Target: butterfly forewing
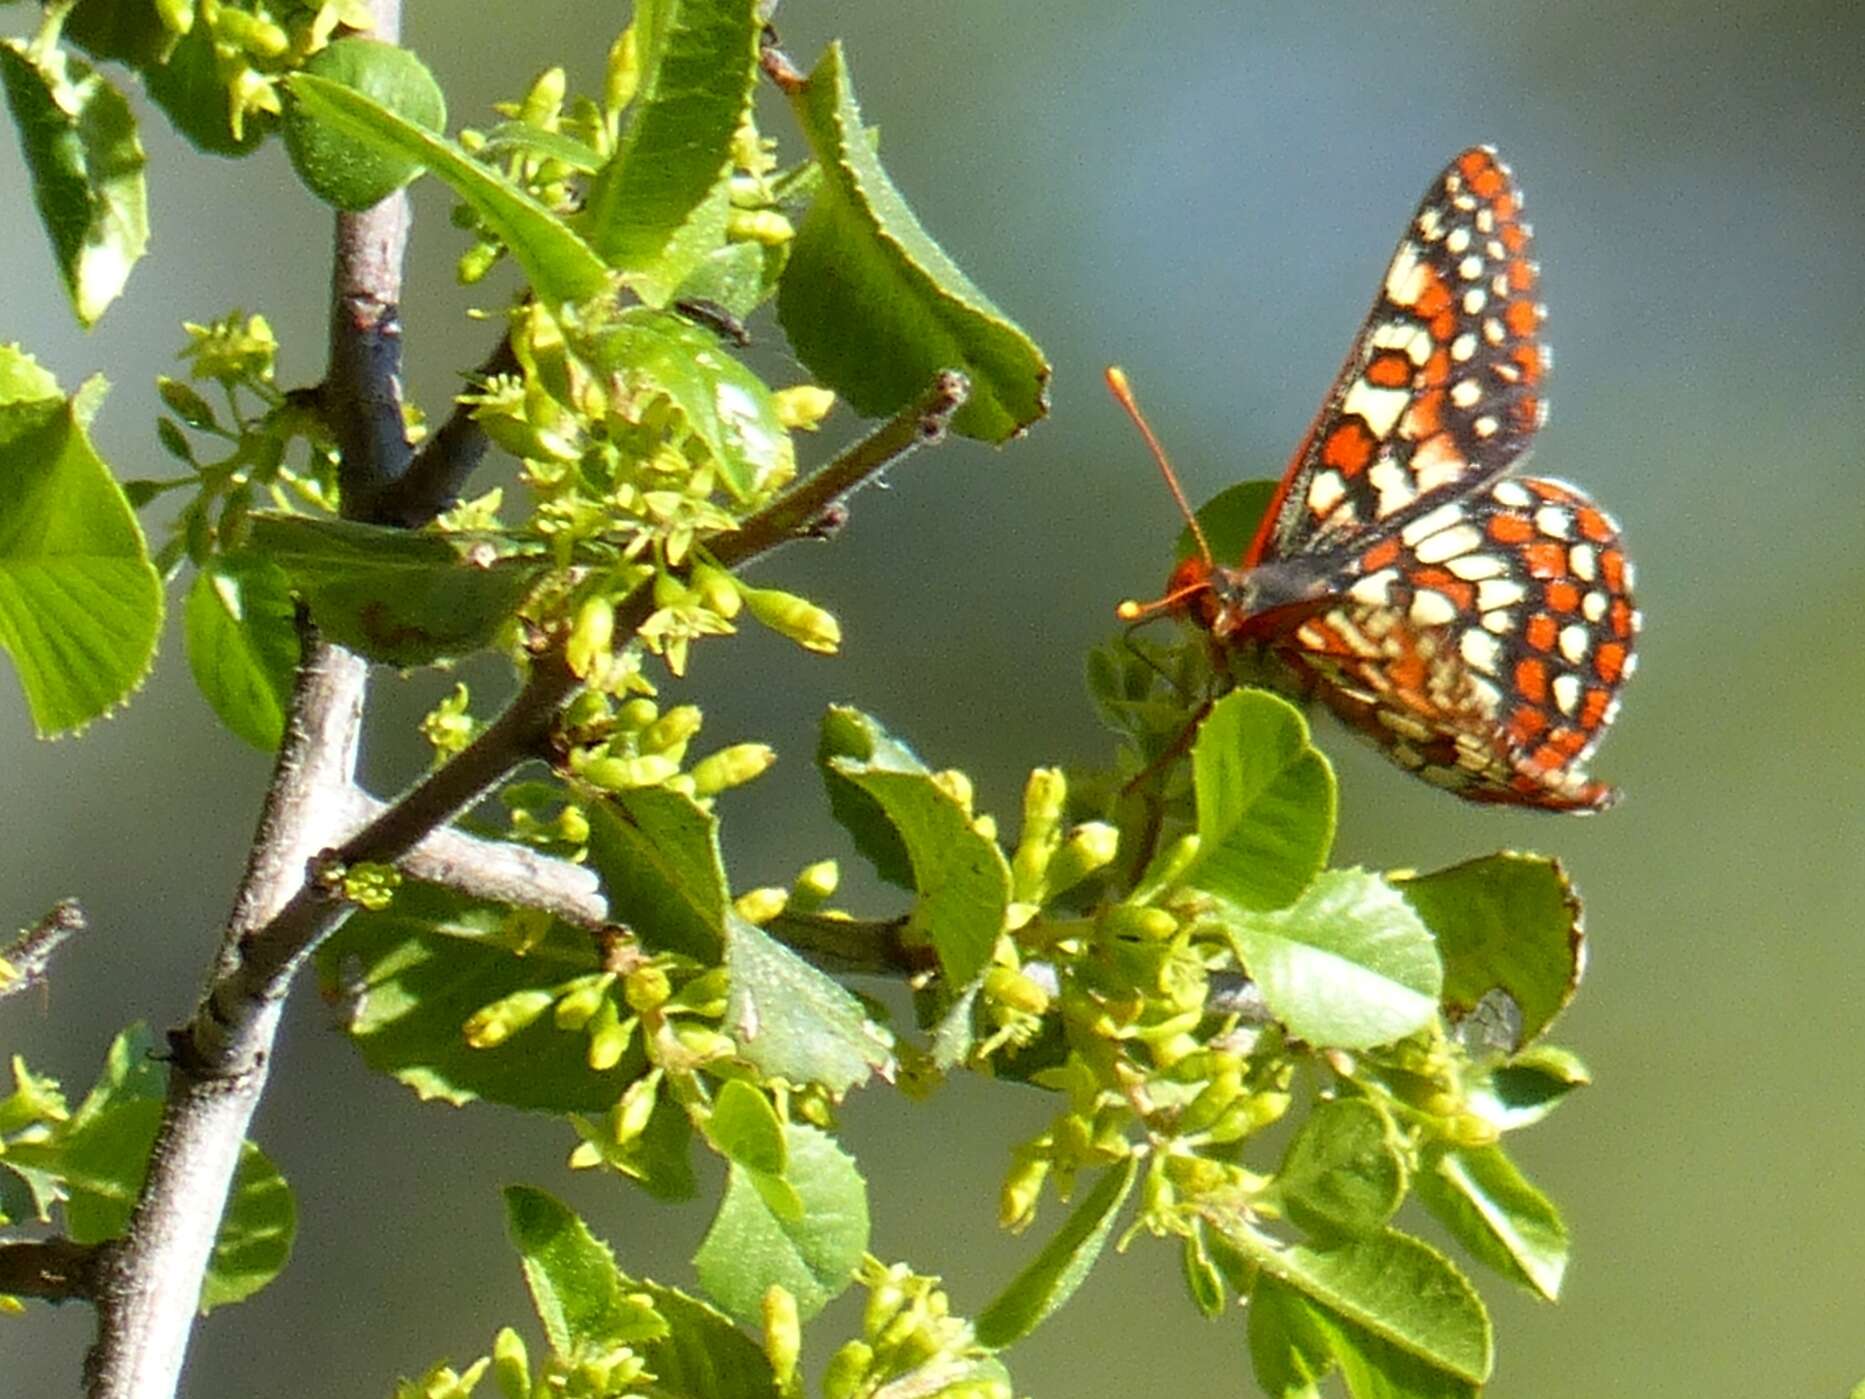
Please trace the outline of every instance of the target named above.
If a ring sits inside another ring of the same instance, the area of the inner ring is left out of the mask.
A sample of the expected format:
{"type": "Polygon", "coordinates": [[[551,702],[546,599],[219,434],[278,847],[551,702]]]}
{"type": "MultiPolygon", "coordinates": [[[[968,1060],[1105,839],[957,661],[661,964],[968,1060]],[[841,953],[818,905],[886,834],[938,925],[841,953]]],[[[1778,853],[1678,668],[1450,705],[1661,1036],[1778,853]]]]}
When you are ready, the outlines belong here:
{"type": "Polygon", "coordinates": [[[1297,451],[1243,563],[1247,566],[1335,548],[1401,514],[1410,518],[1495,478],[1521,454],[1545,415],[1540,386],[1549,360],[1539,336],[1544,311],[1536,299],[1538,266],[1529,258],[1530,233],[1511,174],[1489,148],[1472,148],[1455,159],[1434,182],[1397,247],[1368,318],[1302,447],[1297,451]]]}

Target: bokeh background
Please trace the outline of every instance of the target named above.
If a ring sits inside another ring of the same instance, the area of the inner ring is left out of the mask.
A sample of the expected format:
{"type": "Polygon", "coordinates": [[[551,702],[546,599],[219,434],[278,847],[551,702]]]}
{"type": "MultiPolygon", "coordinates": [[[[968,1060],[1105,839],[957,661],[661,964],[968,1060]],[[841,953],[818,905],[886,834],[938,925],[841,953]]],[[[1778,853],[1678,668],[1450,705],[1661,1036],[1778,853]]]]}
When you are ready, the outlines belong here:
{"type": "MultiPolygon", "coordinates": [[[[761,575],[832,605],[850,639],[832,663],[754,635],[740,640],[759,682],[707,646],[692,678],[713,738],[772,737],[787,761],[727,806],[728,861],[739,886],[778,881],[841,844],[808,766],[815,718],[831,699],[871,707],[938,764],[964,765],[1008,823],[1030,764],[1097,761],[1107,751],[1078,681],[1084,649],[1110,632],[1116,599],[1157,590],[1179,524],[1137,442],[1098,385],[1106,360],[1128,365],[1196,498],[1281,466],[1338,364],[1405,218],[1443,160],[1472,140],[1496,141],[1529,192],[1559,368],[1535,469],[1580,481],[1621,517],[1638,564],[1647,626],[1642,668],[1596,768],[1629,792],[1620,809],[1584,822],[1468,808],[1408,780],[1324,724],[1344,785],[1338,861],[1427,867],[1506,845],[1560,854],[1588,896],[1591,977],[1559,1034],[1591,1063],[1598,1086],[1514,1145],[1525,1167],[1566,1209],[1577,1244],[1564,1301],[1552,1308],[1479,1278],[1498,1319],[1500,1396],[1840,1395],[1865,1373],[1865,1062],[1858,1049],[1865,880],[1865,623],[1863,15],[1854,3],[1414,3],[1102,5],[1091,0],[846,5],[790,0],[779,18],[800,63],[839,33],[892,172],[936,235],[1055,359],[1054,418],[1002,452],[959,443],[900,468],[831,546],[786,550],[761,575]]],[[[256,1134],[299,1190],[301,1234],[291,1269],[253,1302],[210,1317],[195,1337],[186,1394],[374,1395],[444,1355],[464,1363],[528,1311],[499,1223],[498,1184],[526,1179],[567,1195],[636,1269],[681,1282],[706,1218],[562,1169],[570,1134],[498,1111],[433,1108],[364,1073],[308,987],[297,995],[256,1134]]],[[[171,631],[157,673],[129,710],[75,741],[35,743],[14,681],[0,679],[0,926],[30,923],[59,895],[79,895],[94,926],[59,962],[49,993],[5,1002],[0,1044],[81,1092],[117,1026],[187,1012],[250,833],[268,763],[214,728],[171,631]]],[[[229,165],[182,146],[148,115],[155,244],[123,302],[84,337],[56,295],[15,146],[0,139],[1,338],[22,340],[70,385],[101,366],[117,381],[96,435],[123,475],[157,474],[151,378],[171,368],[181,320],[263,308],[284,340],[283,379],[308,383],[321,368],[329,218],[297,188],[278,149],[229,165]]],[[[1006,1142],[1036,1129],[1048,1106],[1030,1090],[960,1081],[917,1107],[878,1090],[850,1101],[846,1128],[874,1187],[876,1251],[945,1274],[958,1307],[975,1311],[1033,1249],[992,1224],[1006,1142]]],[[[1175,1251],[1140,1240],[1010,1359],[1021,1391],[1093,1399],[1147,1389],[1194,1399],[1250,1393],[1242,1319],[1198,1320],[1179,1289],[1175,1251]]],[[[568,0],[481,7],[412,0],[407,32],[470,123],[553,60],[590,85],[623,10],[568,0]]],[[[490,341],[453,282],[445,191],[423,186],[406,316],[411,391],[435,413],[490,341]]],[[[92,1319],[81,1306],[0,1323],[0,1393],[72,1394],[92,1319]]],[[[390,789],[421,763],[410,722],[451,680],[383,681],[368,767],[390,789]]]]}

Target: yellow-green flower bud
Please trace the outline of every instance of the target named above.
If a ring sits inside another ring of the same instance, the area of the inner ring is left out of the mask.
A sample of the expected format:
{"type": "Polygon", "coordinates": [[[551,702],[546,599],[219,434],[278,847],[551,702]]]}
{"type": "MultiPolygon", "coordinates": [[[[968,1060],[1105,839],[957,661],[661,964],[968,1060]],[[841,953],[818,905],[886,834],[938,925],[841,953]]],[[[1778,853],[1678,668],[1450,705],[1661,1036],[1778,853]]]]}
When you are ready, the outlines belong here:
{"type": "Polygon", "coordinates": [[[788,892],[775,886],[765,886],[746,891],[734,900],[734,907],[741,917],[750,922],[761,926],[771,921],[784,912],[788,902],[788,892]]]}
{"type": "Polygon", "coordinates": [[[616,711],[616,721],[619,728],[627,733],[644,730],[656,721],[660,713],[658,705],[652,700],[644,697],[637,697],[622,703],[616,711]]]}
{"type": "Polygon", "coordinates": [[[1219,1076],[1205,1086],[1186,1107],[1180,1115],[1178,1126],[1180,1133],[1188,1135],[1198,1133],[1212,1126],[1235,1101],[1242,1091],[1241,1074],[1233,1071],[1219,1076]]]}
{"type": "Polygon", "coordinates": [[[850,1340],[838,1349],[828,1364],[822,1381],[823,1399],[854,1399],[866,1379],[874,1358],[873,1348],[861,1340],[850,1340]]]}
{"type": "Polygon", "coordinates": [[[463,1027],[464,1038],[472,1047],[481,1049],[494,1048],[528,1026],[552,1006],[555,998],[550,991],[539,989],[528,989],[515,992],[483,1007],[468,1018],[463,1027]]]}
{"type": "Polygon", "coordinates": [[[737,1044],[730,1036],[708,1027],[683,1020],[673,1026],[673,1035],[684,1051],[696,1062],[705,1062],[733,1056],[737,1051],[737,1044]]]}
{"type": "Polygon", "coordinates": [[[645,755],[633,758],[606,756],[589,759],[577,770],[579,776],[592,785],[610,791],[621,791],[662,784],[679,772],[678,762],[663,755],[645,755]]]}
{"type": "Polygon", "coordinates": [[[1024,901],[1039,902],[1044,885],[1044,873],[1058,843],[1058,832],[1067,796],[1066,778],[1059,768],[1038,768],[1031,771],[1024,794],[1022,825],[1012,863],[1015,895],[1024,901]]]}
{"type": "Polygon", "coordinates": [[[939,1391],[939,1399],[1011,1399],[1015,1392],[1009,1383],[997,1377],[978,1377],[961,1381],[939,1391]]]}
{"type": "Polygon", "coordinates": [[[588,678],[599,664],[605,663],[612,651],[615,625],[615,609],[609,596],[598,594],[583,599],[565,647],[565,660],[571,672],[581,678],[588,678]]]}
{"type": "Polygon", "coordinates": [[[703,712],[695,705],[679,705],[665,712],[642,732],[638,745],[645,752],[663,752],[684,744],[702,728],[703,712]]]}
{"type": "Polygon", "coordinates": [[[839,865],[834,859],[828,859],[810,865],[800,871],[791,889],[789,907],[798,912],[812,912],[824,905],[835,893],[839,885],[839,865]]]}
{"type": "Polygon", "coordinates": [[[728,619],[735,618],[742,608],[743,600],[739,585],[731,575],[723,570],[705,563],[696,563],[692,572],[693,587],[707,607],[720,616],[728,619]]]}
{"type": "Polygon", "coordinates": [[[994,965],[984,974],[983,989],[988,999],[1011,1010],[1033,1017],[1040,1017],[1049,1009],[1050,996],[1043,987],[1023,972],[1000,965],[994,965]]]}
{"type": "Polygon", "coordinates": [[[184,36],[191,32],[195,19],[195,0],[155,0],[155,7],[158,17],[164,28],[176,36],[184,36]]]}
{"type": "Polygon", "coordinates": [[[1283,1091],[1271,1091],[1255,1094],[1248,1100],[1251,1119],[1255,1127],[1264,1127],[1279,1121],[1287,1112],[1291,1104],[1291,1095],[1283,1091]]]}
{"type": "Polygon", "coordinates": [[[1047,888],[1052,895],[1072,888],[1082,880],[1112,862],[1118,852],[1119,834],[1117,828],[1107,823],[1092,820],[1077,826],[1050,861],[1047,872],[1047,888]]]}
{"type": "Polygon", "coordinates": [[[834,392],[814,384],[804,384],[776,391],[772,396],[777,419],[785,428],[795,431],[816,431],[838,401],[834,392]]]}
{"type": "Polygon", "coordinates": [[[1160,942],[1171,938],[1178,930],[1178,921],[1167,910],[1124,904],[1110,906],[1099,916],[1100,927],[1104,935],[1118,939],[1148,942],[1160,942]]]}
{"type": "Polygon", "coordinates": [[[625,998],[630,1008],[639,1013],[653,1011],[664,1005],[672,994],[671,983],[665,970],[651,963],[637,967],[628,973],[624,983],[625,998]]]}
{"type": "Polygon", "coordinates": [[[495,1380],[505,1399],[529,1399],[532,1391],[528,1353],[522,1338],[509,1326],[498,1331],[492,1350],[493,1372],[495,1380]]]}
{"type": "Polygon", "coordinates": [[[554,1023],[560,1028],[573,1031],[582,1029],[590,1022],[598,1009],[607,999],[607,993],[615,978],[614,973],[596,973],[565,984],[553,1010],[554,1023]]]}
{"type": "Polygon", "coordinates": [[[619,35],[610,49],[605,70],[603,92],[603,106],[608,113],[615,113],[626,107],[633,99],[638,89],[640,76],[636,31],[632,24],[619,35]]]}
{"type": "Polygon", "coordinates": [[[779,246],[795,238],[795,228],[785,216],[775,210],[733,210],[728,212],[726,228],[728,238],[734,241],[753,241],[769,246],[779,246]]]}
{"type": "Polygon", "coordinates": [[[290,37],[280,26],[257,14],[229,6],[218,7],[212,19],[216,39],[259,58],[272,59],[282,56],[290,47],[290,37]]]}
{"type": "Polygon", "coordinates": [[[664,1072],[656,1067],[628,1086],[613,1113],[614,1144],[623,1147],[638,1137],[645,1130],[656,1103],[658,1090],[664,1072]]]}
{"type": "Polygon", "coordinates": [[[771,1284],[761,1299],[761,1315],[764,1350],[780,1390],[788,1387],[794,1377],[801,1347],[800,1322],[796,1297],[780,1284],[771,1284]]]}
{"type": "Polygon", "coordinates": [[[714,752],[693,765],[689,770],[694,786],[693,794],[700,798],[709,797],[721,791],[747,783],[762,775],[775,761],[775,751],[770,745],[759,743],[740,743],[714,752]]]}
{"type": "Polygon", "coordinates": [[[1000,1189],[999,1222],[1002,1227],[1019,1232],[1026,1228],[1034,1220],[1043,1184],[1051,1168],[1048,1160],[1039,1158],[1020,1161],[1013,1166],[1000,1189]]]}
{"type": "Polygon", "coordinates": [[[456,262],[456,279],[462,285],[468,286],[475,285],[486,277],[502,256],[503,250],[501,244],[482,242],[473,245],[460,255],[456,262]]]}
{"type": "Polygon", "coordinates": [[[690,604],[694,594],[685,582],[672,573],[661,571],[655,575],[652,590],[653,599],[657,608],[663,609],[680,607],[690,604]]]}
{"type": "Polygon", "coordinates": [[[896,1263],[889,1267],[885,1275],[870,1286],[864,1309],[863,1331],[866,1336],[879,1340],[881,1334],[895,1319],[909,1300],[905,1283],[911,1280],[910,1272],[896,1263]]]}
{"type": "Polygon", "coordinates": [[[567,79],[563,67],[552,67],[539,74],[524,97],[517,118],[526,124],[548,128],[560,111],[567,89],[567,79]]]}
{"type": "Polygon", "coordinates": [[[832,654],[839,648],[841,637],[839,624],[833,615],[801,597],[775,589],[753,589],[741,587],[741,597],[757,621],[807,649],[822,654],[832,654]]]}
{"type": "Polygon", "coordinates": [[[585,1061],[593,1072],[606,1072],[619,1064],[628,1047],[638,1022],[634,1016],[622,1019],[614,997],[605,997],[596,1009],[588,1028],[589,1043],[585,1061]]]}
{"type": "Polygon", "coordinates": [[[668,1002],[669,1007],[690,1011],[697,1014],[716,1017],[723,1015],[730,986],[730,976],[725,967],[715,967],[689,980],[668,1002]]]}

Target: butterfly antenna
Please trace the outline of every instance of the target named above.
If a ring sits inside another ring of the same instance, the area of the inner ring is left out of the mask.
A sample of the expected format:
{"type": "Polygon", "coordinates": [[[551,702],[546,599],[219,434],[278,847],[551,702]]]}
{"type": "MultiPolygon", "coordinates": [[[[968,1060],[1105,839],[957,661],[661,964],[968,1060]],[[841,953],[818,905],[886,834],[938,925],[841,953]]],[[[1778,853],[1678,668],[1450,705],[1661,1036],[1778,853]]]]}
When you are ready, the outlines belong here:
{"type": "Polygon", "coordinates": [[[1116,365],[1105,370],[1105,379],[1110,392],[1137,427],[1157,464],[1170,491],[1187,522],[1201,555],[1208,567],[1215,569],[1216,565],[1214,556],[1194,511],[1161,444],[1138,406],[1125,371],[1116,365]]]}

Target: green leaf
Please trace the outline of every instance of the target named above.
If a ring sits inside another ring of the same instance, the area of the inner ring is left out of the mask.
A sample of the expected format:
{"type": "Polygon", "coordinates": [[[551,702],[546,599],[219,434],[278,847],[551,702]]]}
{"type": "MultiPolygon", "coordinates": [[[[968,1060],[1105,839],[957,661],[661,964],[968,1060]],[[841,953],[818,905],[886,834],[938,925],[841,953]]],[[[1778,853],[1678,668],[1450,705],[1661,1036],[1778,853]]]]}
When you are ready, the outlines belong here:
{"type": "Polygon", "coordinates": [[[1339,1099],[1318,1103],[1290,1142],[1275,1180],[1290,1220],[1309,1233],[1363,1237],[1383,1228],[1403,1201],[1407,1187],[1407,1166],[1398,1146],[1396,1130],[1385,1112],[1366,1099],[1339,1099]]]}
{"type": "Polygon", "coordinates": [[[929,775],[930,770],[905,743],[893,737],[877,720],[852,707],[832,706],[824,714],[816,758],[824,779],[833,817],[850,834],[859,852],[870,861],[879,877],[909,891],[915,888],[912,864],[900,834],[878,802],[837,770],[832,759],[845,758],[878,770],[929,775]]]}
{"type": "MultiPolygon", "coordinates": [[[[1215,559],[1222,562],[1241,558],[1251,543],[1279,483],[1273,480],[1251,480],[1235,484],[1219,492],[1197,510],[1197,518],[1215,559]]],[[[1196,541],[1188,525],[1179,532],[1175,558],[1182,560],[1196,552],[1196,541]]]]}
{"type": "MultiPolygon", "coordinates": [[[[203,151],[227,157],[244,156],[258,147],[278,124],[278,117],[266,111],[245,110],[237,134],[232,124],[230,95],[211,25],[197,24],[176,43],[165,61],[142,68],[146,90],[182,135],[203,151]]],[[[121,9],[121,0],[102,0],[113,7],[121,9]]]]}
{"type": "Polygon", "coordinates": [[[589,862],[601,877],[613,918],[631,927],[649,948],[683,953],[709,965],[719,961],[723,950],[728,888],[719,850],[716,816],[688,797],[662,788],[639,788],[587,803],[589,862]]]}
{"type": "Polygon", "coordinates": [[[1262,914],[1237,910],[1224,925],[1242,962],[1274,1015],[1293,1035],[1317,1047],[1359,1049],[1392,1042],[1434,1020],[1442,974],[1431,935],[1404,899],[1378,876],[1359,870],[1336,870],[1320,876],[1298,902],[1286,909],[1262,914]]]}
{"type": "MultiPolygon", "coordinates": [[[[388,153],[377,143],[362,141],[322,122],[294,102],[286,104],[283,127],[285,147],[293,168],[313,195],[342,211],[364,212],[414,179],[422,170],[420,162],[402,152],[388,153]]],[[[427,131],[444,134],[446,122],[445,97],[433,75],[414,53],[396,44],[352,34],[330,42],[309,57],[301,71],[316,78],[340,84],[427,131]]]]}
{"type": "Polygon", "coordinates": [[[1247,909],[1277,909],[1290,904],[1310,885],[1325,863],[1335,827],[1336,788],[1328,760],[1310,744],[1308,728],[1300,713],[1283,699],[1258,690],[1240,689],[1216,701],[1202,723],[1192,752],[1197,808],[1198,855],[1182,877],[1184,882],[1247,909]]]}
{"type": "MultiPolygon", "coordinates": [[[[147,1027],[136,1023],[119,1034],[109,1049],[103,1073],[77,1112],[43,1141],[8,1143],[6,1162],[25,1173],[56,1179],[64,1194],[64,1232],[77,1243],[98,1243],[122,1234],[139,1194],[163,1110],[164,1077],[151,1061],[153,1042],[147,1027]]],[[[244,1144],[203,1283],[199,1304],[203,1312],[254,1294],[282,1270],[289,1255],[295,1231],[295,1202],[278,1168],[249,1140],[244,1144]]]]}
{"type": "Polygon", "coordinates": [[[558,924],[520,951],[507,927],[508,912],[500,906],[476,903],[434,886],[410,883],[399,888],[388,911],[355,913],[318,953],[319,982],[327,998],[341,998],[347,1011],[345,1028],[370,1067],[404,1083],[422,1097],[459,1105],[481,1098],[519,1108],[556,1112],[604,1113],[642,1068],[639,1049],[630,1050],[616,1067],[600,1072],[588,1068],[586,1037],[557,1028],[546,1013],[494,1048],[475,1048],[466,1041],[462,1027],[478,1010],[516,992],[546,990],[596,969],[596,953],[587,933],[558,924]]]}
{"type": "Polygon", "coordinates": [[[549,131],[523,121],[506,121],[486,132],[478,153],[483,157],[503,156],[514,153],[551,159],[581,174],[593,174],[602,167],[601,153],[585,142],[558,131],[549,131]]]}
{"type": "Polygon", "coordinates": [[[721,1086],[706,1125],[706,1135],[716,1149],[730,1161],[751,1171],[781,1176],[786,1169],[787,1158],[783,1124],[766,1096],[744,1080],[729,1080],[721,1086]]]}
{"type": "Polygon", "coordinates": [[[1472,1255],[1504,1276],[1552,1301],[1557,1300],[1569,1254],[1569,1232],[1555,1205],[1523,1175],[1500,1146],[1476,1149],[1432,1152],[1416,1180],[1421,1201],[1472,1255]]]}
{"type": "Polygon", "coordinates": [[[746,1324],[759,1324],[764,1293],[774,1284],[784,1286],[796,1299],[800,1318],[806,1321],[846,1288],[868,1245],[869,1221],[865,1185],[853,1161],[827,1135],[811,1127],[792,1123],[784,1129],[789,1166],[784,1177],[803,1205],[795,1218],[780,1218],[743,1166],[732,1164],[721,1206],[693,1261],[703,1285],[727,1313],[746,1324]]]}
{"type": "Polygon", "coordinates": [[[907,936],[934,947],[946,985],[955,989],[968,985],[988,964],[1008,906],[1011,886],[1009,867],[997,842],[980,834],[959,802],[928,774],[898,771],[850,758],[830,758],[830,768],[872,798],[897,831],[908,856],[918,896],[908,924],[907,936]]]}
{"type": "Polygon", "coordinates": [[[1273,1278],[1264,1277],[1254,1290],[1248,1309],[1250,1347],[1258,1381],[1268,1393],[1288,1399],[1319,1399],[1318,1381],[1338,1367],[1351,1399],[1475,1399],[1480,1386],[1415,1356],[1314,1303],[1273,1278]]]}
{"type": "MultiPolygon", "coordinates": [[[[1334,1317],[1431,1370],[1475,1385],[1486,1381],[1493,1362],[1491,1325],[1479,1299],[1464,1276],[1443,1256],[1417,1239],[1389,1230],[1371,1237],[1317,1246],[1272,1247],[1256,1236],[1231,1237],[1256,1258],[1262,1270],[1256,1294],[1278,1282],[1315,1305],[1311,1321],[1325,1322],[1334,1317]]],[[[1329,1338],[1337,1359],[1345,1361],[1336,1338],[1329,1338]]],[[[1381,1393],[1354,1388],[1353,1394],[1381,1393]]]]}
{"type": "Polygon", "coordinates": [[[1505,1132],[1529,1126],[1547,1116],[1574,1090],[1592,1083],[1590,1070],[1570,1051],[1542,1043],[1520,1053],[1471,1086],[1467,1098],[1469,1107],[1505,1132]]]}
{"type": "Polygon", "coordinates": [[[1545,857],[1502,851],[1425,875],[1394,881],[1436,936],[1445,971],[1443,998],[1447,1012],[1469,1014],[1492,988],[1505,992],[1521,1011],[1521,1043],[1533,1043],[1574,997],[1586,960],[1579,899],[1559,862],[1545,857]]]}
{"type": "Polygon", "coordinates": [[[1099,1258],[1118,1214],[1138,1175],[1139,1161],[1130,1157],[1107,1170],[1030,1264],[977,1316],[975,1328],[979,1343],[998,1350],[1020,1341],[1069,1300],[1099,1258]]]}
{"type": "Polygon", "coordinates": [[[674,301],[702,300],[714,302],[741,319],[749,316],[774,292],[787,252],[754,242],[737,242],[715,249],[698,263],[674,292],[674,301]]]}
{"type": "Polygon", "coordinates": [[[163,617],[162,587],[132,508],[87,437],[86,426],[103,392],[102,380],[93,380],[73,398],[61,397],[52,378],[16,346],[0,346],[0,648],[11,653],[41,736],[81,727],[124,701],[148,673],[163,617]]]}
{"type": "Polygon", "coordinates": [[[504,1191],[507,1232],[521,1259],[528,1289],[554,1354],[568,1356],[583,1348],[598,1350],[620,1344],[632,1345],[667,1338],[671,1329],[667,1321],[638,1295],[617,1268],[609,1247],[592,1236],[585,1222],[549,1194],[530,1186],[508,1186],[504,1191]]]}
{"type": "Polygon", "coordinates": [[[877,1072],[890,1077],[894,1068],[890,1035],[871,1021],[858,997],[735,913],[727,915],[725,958],[730,987],[723,1028],[737,1040],[741,1055],[764,1073],[796,1084],[818,1083],[838,1098],[877,1072]]]}
{"type": "Polygon", "coordinates": [[[591,184],[585,216],[590,244],[652,306],[662,305],[705,256],[724,243],[732,143],[750,108],[758,67],[758,49],[762,23],[755,0],[655,0],[643,5],[636,32],[644,38],[641,83],[616,154],[591,184]]]}
{"type": "Polygon", "coordinates": [[[878,162],[865,132],[839,44],[832,44],[805,84],[792,95],[792,106],[823,172],[821,185],[793,244],[779,292],[778,314],[796,353],[818,378],[866,416],[888,416],[920,394],[941,369],[962,369],[971,380],[971,397],[952,422],[956,433],[998,443],[1021,432],[1046,413],[1050,366],[1037,346],[978,289],[928,235],[878,162]]]}
{"type": "Polygon", "coordinates": [[[794,446],[789,432],[780,422],[771,390],[740,361],[722,348],[716,336],[677,315],[637,307],[621,313],[603,328],[589,355],[601,369],[619,373],[632,390],[663,393],[698,451],[688,455],[717,467],[720,480],[739,501],[748,500],[788,481],[795,473],[794,446]]]}
{"type": "Polygon", "coordinates": [[[656,1381],[652,1393],[667,1396],[702,1396],[706,1399],[778,1399],[778,1388],[769,1363],[760,1346],[715,1308],[678,1290],[645,1280],[631,1280],[630,1288],[645,1295],[670,1328],[668,1336],[636,1347],[656,1381]]]}
{"type": "Polygon", "coordinates": [[[294,607],[284,574],[265,557],[244,550],[205,560],[189,590],[184,616],[188,659],[197,685],[227,729],[263,751],[276,751],[281,740],[300,650],[294,607]]]}
{"type": "Polygon", "coordinates": [[[36,202],[75,312],[82,325],[92,326],[121,291],[148,242],[145,156],[130,107],[121,93],[80,60],[56,48],[34,58],[22,42],[0,43],[0,77],[20,136],[36,202]]]}
{"type": "Polygon", "coordinates": [[[610,281],[606,265],[583,240],[544,205],[491,168],[471,159],[455,144],[433,134],[344,85],[300,72],[288,79],[290,91],[308,114],[339,132],[386,154],[399,155],[422,164],[457,194],[508,245],[537,296],[552,310],[564,302],[581,301],[604,293],[610,281]]]}
{"type": "Polygon", "coordinates": [[[459,658],[487,648],[552,565],[537,546],[516,546],[504,537],[486,533],[421,533],[348,521],[257,511],[251,517],[251,548],[281,569],[325,636],[376,661],[405,668],[459,658]]]}

